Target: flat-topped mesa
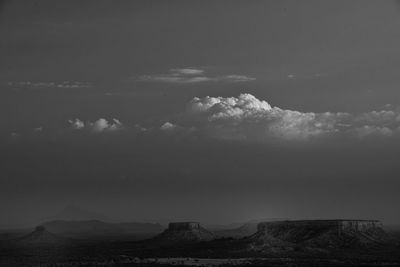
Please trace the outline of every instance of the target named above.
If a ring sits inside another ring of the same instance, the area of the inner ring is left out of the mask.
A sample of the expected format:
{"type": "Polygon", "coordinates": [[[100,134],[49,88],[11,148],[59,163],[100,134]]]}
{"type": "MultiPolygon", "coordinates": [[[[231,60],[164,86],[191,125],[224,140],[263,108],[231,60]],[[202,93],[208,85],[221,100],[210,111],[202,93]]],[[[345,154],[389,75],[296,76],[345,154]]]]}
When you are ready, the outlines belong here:
{"type": "Polygon", "coordinates": [[[342,230],[351,230],[355,231],[366,232],[372,229],[383,228],[383,224],[380,221],[376,220],[343,220],[339,222],[339,229],[342,230]]]}
{"type": "Polygon", "coordinates": [[[344,231],[369,232],[368,231],[382,228],[382,223],[377,220],[296,220],[294,221],[286,221],[264,222],[258,224],[258,231],[265,232],[273,231],[277,228],[284,229],[304,228],[315,229],[336,229],[340,233],[344,231]]]}
{"type": "Polygon", "coordinates": [[[169,223],[168,228],[168,230],[175,231],[192,230],[200,229],[200,224],[197,222],[172,222],[174,223],[169,223]]]}
{"type": "Polygon", "coordinates": [[[263,222],[258,224],[258,231],[253,235],[249,239],[257,244],[262,244],[262,248],[269,247],[284,246],[293,248],[294,244],[300,244],[304,247],[333,248],[337,248],[349,246],[356,247],[363,247],[380,243],[386,239],[386,234],[383,229],[381,222],[374,220],[298,220],[296,221],[283,221],[263,222]]]}
{"type": "Polygon", "coordinates": [[[178,243],[193,242],[208,241],[213,239],[214,237],[213,233],[212,233],[200,226],[199,222],[175,222],[173,223],[169,223],[168,229],[154,238],[153,237],[153,241],[163,243],[178,243]]]}

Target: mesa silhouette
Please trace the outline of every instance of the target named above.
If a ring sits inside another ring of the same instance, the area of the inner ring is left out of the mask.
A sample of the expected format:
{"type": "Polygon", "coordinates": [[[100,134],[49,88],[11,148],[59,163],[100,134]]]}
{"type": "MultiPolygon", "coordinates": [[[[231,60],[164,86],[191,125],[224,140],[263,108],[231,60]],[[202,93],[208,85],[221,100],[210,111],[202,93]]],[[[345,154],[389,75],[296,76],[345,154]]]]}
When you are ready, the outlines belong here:
{"type": "Polygon", "coordinates": [[[215,235],[211,232],[200,226],[200,223],[196,222],[174,222],[169,224],[168,228],[162,233],[153,238],[152,242],[163,244],[176,243],[192,243],[204,241],[209,241],[214,239],[215,235]]]}
{"type": "Polygon", "coordinates": [[[258,225],[258,231],[253,235],[247,238],[246,241],[250,241],[252,250],[263,252],[276,252],[282,250],[291,251],[301,249],[301,250],[314,249],[339,249],[343,248],[352,249],[358,249],[369,248],[381,245],[387,243],[389,239],[382,227],[382,223],[375,220],[302,220],[298,221],[265,222],[258,225]]]}

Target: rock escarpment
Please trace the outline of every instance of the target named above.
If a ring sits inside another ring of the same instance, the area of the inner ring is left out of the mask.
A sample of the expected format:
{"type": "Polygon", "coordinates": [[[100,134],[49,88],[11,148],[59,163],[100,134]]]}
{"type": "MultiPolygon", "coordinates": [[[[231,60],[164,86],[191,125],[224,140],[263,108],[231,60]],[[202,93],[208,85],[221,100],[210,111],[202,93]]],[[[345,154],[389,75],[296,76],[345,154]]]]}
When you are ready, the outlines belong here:
{"type": "Polygon", "coordinates": [[[378,221],[368,220],[304,220],[300,221],[291,221],[269,222],[260,223],[256,234],[252,235],[249,239],[254,249],[287,250],[314,248],[326,249],[341,248],[363,248],[378,245],[384,241],[386,234],[382,228],[382,224],[378,221]]]}
{"type": "Polygon", "coordinates": [[[162,233],[154,238],[153,240],[162,243],[188,243],[205,241],[209,241],[215,238],[212,233],[200,226],[200,224],[196,222],[176,222],[174,223],[169,223],[168,229],[167,229],[162,233]]]}

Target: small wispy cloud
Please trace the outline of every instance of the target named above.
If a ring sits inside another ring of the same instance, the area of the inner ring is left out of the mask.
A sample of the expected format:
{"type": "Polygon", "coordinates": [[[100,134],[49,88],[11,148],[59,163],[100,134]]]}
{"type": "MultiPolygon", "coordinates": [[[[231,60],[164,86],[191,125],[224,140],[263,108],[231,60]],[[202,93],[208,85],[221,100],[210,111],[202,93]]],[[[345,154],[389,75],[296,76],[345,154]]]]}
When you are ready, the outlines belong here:
{"type": "Polygon", "coordinates": [[[9,135],[13,138],[17,138],[21,136],[21,134],[16,132],[13,132],[9,135]]]}
{"type": "Polygon", "coordinates": [[[307,80],[312,79],[317,79],[328,76],[325,74],[318,73],[310,74],[303,74],[300,73],[296,74],[288,74],[286,75],[286,79],[290,80],[307,79],[307,80]]]}
{"type": "Polygon", "coordinates": [[[43,131],[43,127],[41,126],[39,127],[37,127],[33,129],[33,131],[39,133],[37,132],[42,132],[43,131]]]}
{"type": "Polygon", "coordinates": [[[8,86],[18,88],[29,88],[33,89],[48,88],[87,88],[92,86],[93,85],[89,82],[75,81],[11,81],[7,83],[8,86]]]}
{"type": "Polygon", "coordinates": [[[210,81],[210,78],[204,76],[188,77],[181,76],[163,75],[142,75],[144,76],[140,76],[138,80],[141,81],[159,82],[172,83],[192,83],[205,82],[210,81]]]}
{"type": "Polygon", "coordinates": [[[204,73],[204,70],[191,68],[183,68],[181,69],[171,69],[171,72],[174,73],[182,75],[200,75],[204,73]]]}
{"type": "Polygon", "coordinates": [[[245,82],[252,81],[256,80],[256,78],[247,76],[245,75],[238,75],[234,74],[232,75],[221,76],[217,77],[217,78],[222,81],[235,82],[245,82]]]}
{"type": "Polygon", "coordinates": [[[244,82],[253,81],[257,79],[255,78],[244,75],[234,74],[214,76],[208,75],[205,72],[205,70],[192,68],[188,68],[176,69],[170,69],[169,73],[163,74],[159,74],[143,75],[138,77],[137,81],[148,82],[153,82],[176,83],[183,83],[181,84],[190,83],[213,82],[244,82]]]}

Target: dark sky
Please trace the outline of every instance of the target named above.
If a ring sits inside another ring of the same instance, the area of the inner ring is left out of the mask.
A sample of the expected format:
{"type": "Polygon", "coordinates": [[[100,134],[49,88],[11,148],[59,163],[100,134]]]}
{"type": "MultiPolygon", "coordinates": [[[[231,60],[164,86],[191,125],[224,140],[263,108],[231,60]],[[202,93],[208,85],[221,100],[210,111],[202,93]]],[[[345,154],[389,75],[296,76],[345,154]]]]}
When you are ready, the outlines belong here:
{"type": "Polygon", "coordinates": [[[69,1],[32,1],[1,1],[0,7],[0,216],[4,224],[23,224],[48,216],[70,204],[101,212],[116,220],[196,220],[219,223],[264,218],[349,218],[380,219],[388,223],[400,223],[399,207],[400,103],[400,5],[398,1],[304,0],[230,1],[113,1],[91,0],[69,1]]]}

